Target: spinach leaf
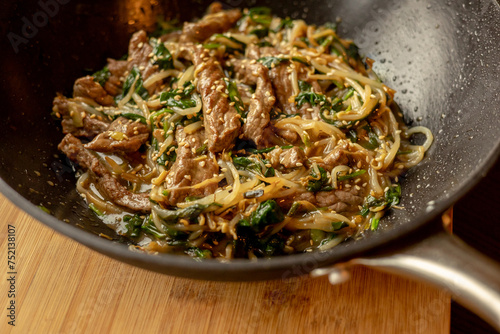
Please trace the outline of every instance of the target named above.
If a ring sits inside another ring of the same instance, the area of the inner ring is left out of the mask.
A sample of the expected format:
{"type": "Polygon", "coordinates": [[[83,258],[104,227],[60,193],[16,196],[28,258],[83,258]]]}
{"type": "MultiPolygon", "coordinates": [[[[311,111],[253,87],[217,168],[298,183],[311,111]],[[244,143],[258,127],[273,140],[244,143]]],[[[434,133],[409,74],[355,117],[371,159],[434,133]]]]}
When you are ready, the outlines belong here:
{"type": "Polygon", "coordinates": [[[194,86],[191,82],[185,86],[183,90],[178,89],[174,89],[169,91],[163,92],[160,95],[160,103],[165,106],[170,108],[175,107],[183,109],[192,108],[196,106],[196,100],[192,98],[192,94],[194,86]],[[179,98],[175,97],[179,96],[179,98]]]}
{"type": "Polygon", "coordinates": [[[258,233],[263,231],[266,226],[282,222],[284,219],[284,215],[275,200],[267,200],[261,203],[260,203],[256,210],[252,212],[248,220],[239,221],[241,225],[250,227],[254,232],[258,233]]]}
{"type": "Polygon", "coordinates": [[[327,190],[331,190],[331,188],[328,184],[328,178],[327,173],[322,167],[318,167],[319,171],[320,171],[320,175],[317,175],[314,169],[312,171],[310,175],[314,178],[310,180],[309,180],[307,185],[306,188],[308,191],[315,192],[322,190],[326,191],[327,190]]]}
{"type": "Polygon", "coordinates": [[[105,67],[98,71],[92,74],[92,76],[94,79],[94,81],[98,82],[103,88],[106,82],[109,78],[111,74],[107,66],[105,66],[105,67]]]}
{"type": "Polygon", "coordinates": [[[174,210],[163,209],[158,206],[155,206],[155,211],[162,220],[167,224],[171,224],[176,222],[180,219],[195,220],[204,210],[213,205],[214,204],[209,204],[205,205],[201,204],[195,204],[188,207],[182,209],[174,210]]]}
{"type": "Polygon", "coordinates": [[[158,65],[160,69],[165,70],[174,68],[173,67],[173,61],[171,53],[169,51],[164,44],[160,41],[155,39],[151,39],[150,41],[153,45],[153,63],[154,65],[158,65]]]}
{"type": "Polygon", "coordinates": [[[141,74],[138,68],[135,65],[131,70],[124,83],[122,89],[122,93],[117,96],[114,100],[120,101],[128,93],[132,86],[135,80],[135,91],[139,96],[145,100],[149,98],[149,92],[144,88],[141,74]],[[137,77],[137,82],[136,80],[137,77]]]}

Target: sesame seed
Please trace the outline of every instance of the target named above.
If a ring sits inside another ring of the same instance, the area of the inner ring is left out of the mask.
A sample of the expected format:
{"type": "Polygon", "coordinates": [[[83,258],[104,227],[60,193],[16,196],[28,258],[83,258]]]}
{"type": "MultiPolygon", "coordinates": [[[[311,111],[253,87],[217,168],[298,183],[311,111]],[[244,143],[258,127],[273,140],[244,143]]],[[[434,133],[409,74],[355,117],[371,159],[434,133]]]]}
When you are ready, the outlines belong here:
{"type": "Polygon", "coordinates": [[[201,167],[204,167],[206,163],[203,159],[199,164],[201,167]]]}
{"type": "Polygon", "coordinates": [[[191,175],[184,175],[184,178],[188,180],[191,180],[191,175]]]}

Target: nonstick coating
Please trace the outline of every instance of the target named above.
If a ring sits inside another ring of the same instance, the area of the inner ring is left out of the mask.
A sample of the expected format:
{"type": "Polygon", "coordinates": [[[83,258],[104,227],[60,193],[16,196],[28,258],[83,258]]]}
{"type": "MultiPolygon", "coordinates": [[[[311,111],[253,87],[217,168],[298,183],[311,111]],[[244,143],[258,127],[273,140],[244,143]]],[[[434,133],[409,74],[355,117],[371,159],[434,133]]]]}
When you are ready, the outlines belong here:
{"type": "Polygon", "coordinates": [[[409,124],[429,126],[435,137],[435,142],[422,163],[408,172],[402,182],[404,210],[396,210],[383,220],[377,233],[367,233],[364,238],[347,242],[325,253],[303,254],[257,261],[237,260],[226,263],[214,261],[196,262],[187,257],[167,255],[152,256],[129,251],[124,239],[102,224],[87,207],[75,190],[75,180],[68,160],[58,152],[56,147],[62,136],[58,122],[50,117],[51,103],[56,92],[70,94],[75,79],[103,66],[107,57],[119,58],[126,52],[129,36],[138,28],[152,29],[157,14],[187,20],[201,16],[209,1],[162,1],[156,6],[147,1],[84,1],[52,0],[44,10],[39,3],[31,1],[1,2],[0,23],[2,31],[0,93],[1,109],[0,144],[0,188],[15,204],[52,228],[104,254],[138,266],[173,275],[210,280],[251,280],[277,278],[307,273],[315,268],[370,252],[404,236],[415,235],[474,185],[494,162],[500,151],[499,89],[500,85],[500,12],[498,4],[492,1],[371,1],[253,1],[229,0],[224,3],[225,7],[271,6],[276,14],[319,24],[341,18],[340,36],[355,39],[363,54],[375,60],[374,68],[384,82],[398,91],[396,99],[409,124]],[[101,232],[113,237],[114,242],[98,237],[101,232]],[[39,204],[49,208],[51,216],[38,209],[39,204]],[[36,20],[37,26],[27,27],[36,20]]]}

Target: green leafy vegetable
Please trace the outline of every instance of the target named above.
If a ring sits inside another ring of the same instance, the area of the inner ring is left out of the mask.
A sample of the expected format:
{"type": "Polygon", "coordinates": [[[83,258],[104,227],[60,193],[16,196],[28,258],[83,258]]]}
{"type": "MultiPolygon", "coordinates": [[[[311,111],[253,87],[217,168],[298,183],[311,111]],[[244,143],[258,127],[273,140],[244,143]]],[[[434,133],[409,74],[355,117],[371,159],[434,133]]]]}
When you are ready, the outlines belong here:
{"type": "Polygon", "coordinates": [[[193,97],[192,99],[192,94],[194,86],[191,82],[185,86],[183,90],[178,89],[174,89],[166,92],[162,92],[160,95],[160,103],[167,107],[176,107],[182,109],[192,108],[196,106],[197,102],[193,97]],[[177,99],[176,96],[180,96],[177,99]]]}
{"type": "Polygon", "coordinates": [[[254,7],[249,9],[248,14],[249,17],[254,23],[261,24],[267,27],[269,26],[272,20],[271,13],[271,9],[267,7],[254,7]]]}
{"type": "Polygon", "coordinates": [[[372,218],[370,226],[370,229],[373,231],[377,229],[379,224],[380,219],[378,218],[372,218]]]}
{"type": "Polygon", "coordinates": [[[173,162],[175,161],[177,156],[175,150],[170,151],[171,147],[178,147],[171,145],[173,146],[169,146],[161,156],[157,158],[156,162],[160,165],[167,166],[165,165],[169,162],[173,162]]]}
{"type": "Polygon", "coordinates": [[[306,188],[308,191],[315,192],[322,190],[324,191],[329,190],[331,190],[331,186],[328,185],[328,178],[327,173],[322,167],[318,167],[319,171],[320,171],[320,175],[317,175],[314,169],[312,171],[310,175],[311,175],[313,179],[309,180],[307,185],[306,188]]]}
{"type": "Polygon", "coordinates": [[[104,216],[104,213],[97,208],[94,203],[90,203],[89,206],[90,209],[96,213],[96,215],[100,216],[100,217],[104,216]]]}
{"type": "Polygon", "coordinates": [[[257,28],[250,31],[250,34],[254,34],[255,35],[259,38],[263,38],[269,35],[269,29],[267,28],[257,28]]]}
{"type": "Polygon", "coordinates": [[[102,86],[104,86],[106,82],[109,78],[111,74],[107,66],[104,67],[104,68],[92,74],[92,77],[95,79],[93,80],[97,82],[102,86]]]}
{"type": "Polygon", "coordinates": [[[153,45],[153,63],[154,65],[158,65],[160,69],[165,70],[174,68],[173,67],[173,61],[171,53],[169,51],[164,44],[160,41],[155,39],[151,39],[150,41],[153,45]]]}
{"type": "Polygon", "coordinates": [[[124,117],[136,121],[134,120],[139,120],[141,123],[146,124],[147,124],[146,118],[141,115],[140,115],[133,113],[123,113],[119,116],[123,116],[124,117]]]}
{"type": "Polygon", "coordinates": [[[115,99],[118,101],[122,99],[128,93],[132,86],[135,81],[135,91],[140,97],[144,99],[148,99],[149,95],[148,91],[144,88],[143,83],[142,77],[140,72],[135,65],[131,70],[124,83],[122,89],[122,93],[118,95],[115,99]]]}
{"type": "Polygon", "coordinates": [[[350,174],[339,176],[337,178],[338,181],[342,181],[350,179],[355,178],[366,173],[366,170],[362,169],[360,170],[359,170],[350,174]]]}
{"type": "Polygon", "coordinates": [[[273,68],[279,65],[281,62],[286,61],[287,61],[287,59],[270,56],[266,57],[262,57],[257,60],[257,61],[261,63],[269,69],[273,68]]]}
{"type": "Polygon", "coordinates": [[[150,234],[159,239],[165,239],[167,235],[158,230],[158,229],[155,225],[150,215],[147,219],[145,219],[141,227],[141,229],[145,232],[150,234]]]}
{"type": "Polygon", "coordinates": [[[158,205],[154,206],[155,211],[162,220],[167,224],[171,224],[176,222],[180,219],[194,220],[206,209],[215,204],[209,204],[205,205],[201,204],[195,204],[188,207],[182,209],[174,210],[161,209],[158,205]]]}
{"type": "Polygon", "coordinates": [[[127,236],[132,237],[138,237],[140,234],[141,228],[144,222],[144,219],[142,218],[137,214],[133,216],[131,215],[125,215],[122,220],[126,223],[125,227],[127,232],[126,231],[127,236]]]}
{"type": "Polygon", "coordinates": [[[242,117],[245,116],[245,112],[244,105],[243,103],[236,84],[235,82],[226,78],[224,80],[226,83],[229,95],[230,102],[234,102],[234,106],[236,110],[242,117]]]}
{"type": "Polygon", "coordinates": [[[262,231],[266,226],[274,224],[279,223],[284,220],[284,215],[275,200],[267,200],[261,203],[260,203],[256,210],[252,212],[249,218],[249,221],[244,221],[241,226],[246,226],[250,227],[253,231],[257,233],[262,231]]]}
{"type": "Polygon", "coordinates": [[[272,31],[277,32],[281,30],[281,29],[288,28],[293,28],[293,20],[290,18],[284,18],[286,19],[281,19],[281,21],[280,23],[275,30],[272,31]]]}

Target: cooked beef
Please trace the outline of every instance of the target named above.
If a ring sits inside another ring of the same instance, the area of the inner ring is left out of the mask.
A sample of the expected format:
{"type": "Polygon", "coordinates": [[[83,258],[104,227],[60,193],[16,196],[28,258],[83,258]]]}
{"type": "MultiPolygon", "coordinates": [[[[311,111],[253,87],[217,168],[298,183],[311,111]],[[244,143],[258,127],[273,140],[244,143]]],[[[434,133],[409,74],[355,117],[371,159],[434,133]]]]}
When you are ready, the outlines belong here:
{"type": "Polygon", "coordinates": [[[118,95],[121,91],[122,84],[128,70],[128,62],[124,60],[116,60],[109,58],[107,66],[110,73],[110,75],[104,86],[105,90],[111,95],[114,96],[118,95]]]}
{"type": "MultiPolygon", "coordinates": [[[[128,56],[128,72],[135,66],[140,70],[141,74],[143,80],[145,80],[154,73],[159,70],[158,65],[153,65],[153,62],[151,60],[151,55],[153,51],[153,47],[149,44],[149,40],[147,35],[145,31],[141,30],[132,35],[129,45],[128,56]]],[[[150,94],[152,94],[160,83],[158,82],[147,88],[147,89],[150,94]]]]}
{"type": "Polygon", "coordinates": [[[107,93],[105,89],[97,82],[95,82],[93,76],[86,76],[76,80],[73,89],[73,97],[82,97],[87,98],[93,100],[97,103],[104,106],[111,106],[115,104],[113,97],[107,93]]]}
{"type": "Polygon", "coordinates": [[[140,148],[142,144],[145,144],[149,136],[149,130],[147,126],[137,121],[133,121],[124,117],[120,117],[111,123],[107,131],[101,133],[85,146],[85,148],[101,152],[117,152],[117,151],[125,153],[135,152],[140,148]]]}
{"type": "Polygon", "coordinates": [[[104,131],[106,131],[109,126],[109,123],[104,122],[97,119],[86,116],[82,119],[83,127],[75,127],[73,121],[69,118],[63,119],[61,123],[62,127],[63,133],[66,134],[70,133],[77,137],[84,137],[88,139],[92,139],[93,138],[104,131]]]}
{"type": "Polygon", "coordinates": [[[293,146],[295,147],[289,149],[285,149],[281,152],[279,156],[279,160],[280,164],[287,168],[292,168],[299,167],[303,165],[306,158],[303,150],[296,146],[293,146]]]}
{"type": "Polygon", "coordinates": [[[67,134],[60,143],[58,147],[68,158],[77,163],[84,169],[92,172],[97,177],[97,184],[101,193],[114,203],[128,208],[132,210],[146,212],[150,211],[150,207],[149,194],[145,193],[134,193],[130,191],[117,180],[111,174],[103,165],[96,156],[84,147],[80,140],[71,134],[67,134]]]}
{"type": "Polygon", "coordinates": [[[177,157],[166,179],[166,188],[169,193],[167,204],[174,205],[179,202],[184,200],[186,196],[205,196],[211,194],[216,190],[218,186],[217,182],[211,183],[204,187],[195,189],[185,188],[195,185],[213,177],[219,170],[217,163],[214,161],[214,157],[210,152],[205,159],[196,161],[194,160],[198,155],[195,151],[204,145],[205,136],[204,129],[191,134],[186,134],[181,126],[176,129],[176,137],[178,144],[177,152],[177,157]]]}
{"type": "Polygon", "coordinates": [[[289,115],[297,114],[298,112],[295,102],[289,99],[293,96],[293,90],[291,81],[289,75],[288,70],[289,66],[285,63],[281,63],[269,71],[269,77],[271,78],[273,87],[276,92],[276,95],[278,99],[277,103],[280,109],[285,113],[289,115]]]}
{"type": "Polygon", "coordinates": [[[200,93],[203,104],[203,112],[205,132],[208,140],[208,149],[214,153],[230,150],[233,145],[241,127],[240,116],[237,112],[234,106],[230,105],[229,97],[226,93],[227,87],[224,80],[225,76],[218,60],[209,56],[207,51],[200,45],[196,46],[192,45],[186,45],[182,52],[183,56],[191,60],[196,67],[197,77],[197,91],[200,93]]]}
{"type": "Polygon", "coordinates": [[[77,137],[84,137],[91,139],[108,128],[109,124],[106,119],[105,119],[100,116],[92,118],[75,103],[62,96],[58,95],[53,101],[53,111],[58,117],[62,117],[62,122],[61,122],[63,133],[66,134],[70,133],[77,137]],[[75,122],[72,116],[76,112],[81,114],[83,111],[83,117],[81,117],[81,124],[75,125],[75,122]],[[70,108],[70,104],[72,104],[73,108],[70,108]]]}
{"type": "Polygon", "coordinates": [[[222,33],[231,28],[241,17],[241,11],[238,9],[233,9],[225,11],[217,11],[217,7],[213,5],[213,10],[198,21],[193,23],[189,22],[184,23],[182,35],[179,41],[183,43],[190,42],[202,42],[214,34],[218,33],[222,33]]]}
{"type": "Polygon", "coordinates": [[[253,94],[243,131],[245,137],[254,141],[258,147],[267,147],[270,143],[264,133],[269,124],[270,118],[270,112],[276,100],[268,74],[267,68],[260,63],[250,62],[247,60],[235,60],[232,63],[240,81],[249,85],[256,85],[255,93],[253,94]]]}
{"type": "Polygon", "coordinates": [[[351,152],[350,149],[352,149],[348,141],[339,142],[337,147],[323,158],[323,162],[317,164],[326,170],[331,171],[335,167],[341,165],[345,165],[362,167],[366,167],[366,156],[361,152],[351,152]]]}
{"type": "Polygon", "coordinates": [[[344,190],[336,190],[325,192],[322,191],[315,194],[316,202],[319,207],[327,207],[339,213],[342,212],[348,212],[359,211],[359,206],[363,204],[363,196],[360,196],[361,191],[354,187],[349,188],[345,188],[344,190]]]}
{"type": "Polygon", "coordinates": [[[315,193],[307,191],[293,196],[290,196],[280,199],[278,203],[283,210],[289,210],[294,201],[307,201],[318,207],[326,207],[338,213],[351,212],[359,211],[359,206],[363,204],[363,190],[358,190],[354,187],[346,188],[342,190],[322,191],[315,193]]]}

